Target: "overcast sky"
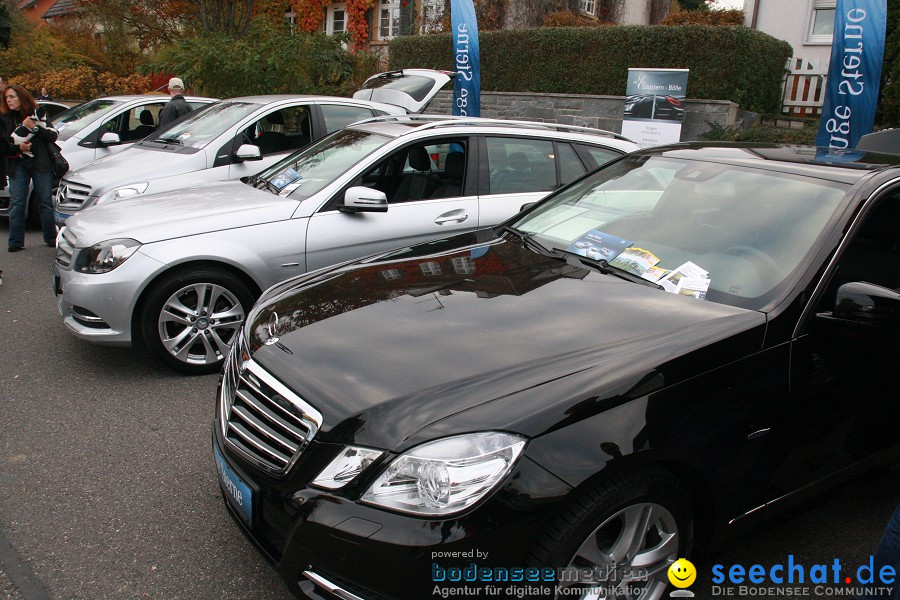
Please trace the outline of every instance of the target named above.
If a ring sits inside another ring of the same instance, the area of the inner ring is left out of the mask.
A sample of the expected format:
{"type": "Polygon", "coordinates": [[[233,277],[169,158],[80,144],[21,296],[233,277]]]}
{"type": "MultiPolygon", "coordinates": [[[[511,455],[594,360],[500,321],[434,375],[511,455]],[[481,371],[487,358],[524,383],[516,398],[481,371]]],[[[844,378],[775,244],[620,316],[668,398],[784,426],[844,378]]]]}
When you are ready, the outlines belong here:
{"type": "Polygon", "coordinates": [[[715,8],[736,8],[741,9],[743,8],[744,0],[714,0],[713,4],[715,8]]]}

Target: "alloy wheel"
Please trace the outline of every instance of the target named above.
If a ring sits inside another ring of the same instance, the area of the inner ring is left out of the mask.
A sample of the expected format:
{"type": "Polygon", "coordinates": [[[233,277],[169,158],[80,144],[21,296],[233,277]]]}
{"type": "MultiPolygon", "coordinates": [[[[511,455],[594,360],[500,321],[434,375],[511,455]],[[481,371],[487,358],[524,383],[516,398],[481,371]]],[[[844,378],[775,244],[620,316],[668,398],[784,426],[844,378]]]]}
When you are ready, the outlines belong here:
{"type": "Polygon", "coordinates": [[[668,509],[656,503],[639,503],[623,508],[605,520],[586,538],[575,552],[565,571],[577,581],[562,581],[556,598],[577,598],[583,600],[657,600],[663,597],[666,588],[668,567],[679,557],[679,535],[676,520],[668,509]],[[590,578],[594,583],[585,584],[579,575],[589,571],[593,574],[590,578]]]}
{"type": "Polygon", "coordinates": [[[221,285],[198,282],[185,286],[173,293],[163,305],[158,318],[159,339],[167,351],[176,359],[184,363],[196,365],[210,365],[221,361],[227,354],[245,318],[245,312],[236,295],[221,285]]]}

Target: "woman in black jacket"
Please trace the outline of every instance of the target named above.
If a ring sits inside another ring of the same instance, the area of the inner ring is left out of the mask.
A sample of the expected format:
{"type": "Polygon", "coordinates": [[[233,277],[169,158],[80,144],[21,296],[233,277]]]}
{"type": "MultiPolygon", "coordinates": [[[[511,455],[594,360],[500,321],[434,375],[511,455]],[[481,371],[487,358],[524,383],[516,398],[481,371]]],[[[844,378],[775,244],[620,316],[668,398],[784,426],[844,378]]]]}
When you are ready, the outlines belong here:
{"type": "Polygon", "coordinates": [[[24,248],[24,230],[29,183],[33,183],[34,199],[37,203],[42,227],[44,242],[51,247],[55,246],[56,231],[52,212],[51,191],[53,182],[52,161],[50,145],[56,141],[58,134],[50,125],[43,111],[28,91],[19,85],[11,85],[3,91],[3,101],[0,105],[0,119],[3,123],[3,134],[0,143],[0,154],[7,156],[10,200],[8,251],[15,252],[24,248]]]}

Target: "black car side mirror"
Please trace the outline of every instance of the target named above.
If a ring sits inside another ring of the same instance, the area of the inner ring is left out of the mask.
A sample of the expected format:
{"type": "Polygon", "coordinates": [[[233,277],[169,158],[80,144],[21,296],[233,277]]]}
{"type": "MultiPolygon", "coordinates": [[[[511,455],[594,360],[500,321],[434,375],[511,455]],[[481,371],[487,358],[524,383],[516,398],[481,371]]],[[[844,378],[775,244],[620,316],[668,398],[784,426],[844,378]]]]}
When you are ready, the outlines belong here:
{"type": "Polygon", "coordinates": [[[833,314],[835,318],[858,323],[862,325],[873,326],[886,329],[900,329],[900,292],[877,285],[864,282],[852,282],[841,285],[837,292],[833,314]]]}

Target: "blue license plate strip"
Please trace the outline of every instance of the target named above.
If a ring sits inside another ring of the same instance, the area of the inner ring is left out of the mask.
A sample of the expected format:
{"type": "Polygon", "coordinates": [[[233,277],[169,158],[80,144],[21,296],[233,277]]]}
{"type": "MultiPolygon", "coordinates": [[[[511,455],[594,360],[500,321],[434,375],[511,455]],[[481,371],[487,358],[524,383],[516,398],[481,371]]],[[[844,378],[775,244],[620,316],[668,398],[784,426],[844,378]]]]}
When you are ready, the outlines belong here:
{"type": "Polygon", "coordinates": [[[221,455],[219,449],[214,446],[214,452],[217,468],[217,472],[220,484],[229,502],[237,511],[248,524],[252,524],[252,514],[253,494],[250,488],[229,466],[221,455]]]}

